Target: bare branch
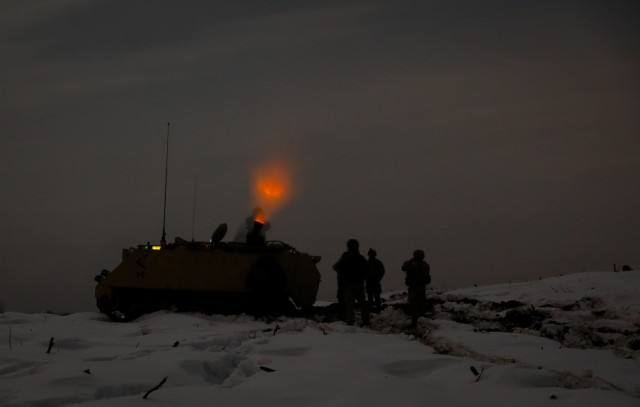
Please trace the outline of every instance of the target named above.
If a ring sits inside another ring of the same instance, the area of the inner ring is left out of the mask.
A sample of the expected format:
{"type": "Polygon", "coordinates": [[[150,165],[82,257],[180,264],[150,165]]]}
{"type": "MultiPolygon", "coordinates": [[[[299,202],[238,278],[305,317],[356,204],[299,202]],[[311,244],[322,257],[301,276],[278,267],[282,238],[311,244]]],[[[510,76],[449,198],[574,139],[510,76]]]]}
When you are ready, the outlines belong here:
{"type": "Polygon", "coordinates": [[[146,398],[150,395],[149,394],[157,390],[167,381],[168,377],[165,377],[160,383],[148,391],[147,391],[143,397],[143,399],[148,399],[146,398]]]}

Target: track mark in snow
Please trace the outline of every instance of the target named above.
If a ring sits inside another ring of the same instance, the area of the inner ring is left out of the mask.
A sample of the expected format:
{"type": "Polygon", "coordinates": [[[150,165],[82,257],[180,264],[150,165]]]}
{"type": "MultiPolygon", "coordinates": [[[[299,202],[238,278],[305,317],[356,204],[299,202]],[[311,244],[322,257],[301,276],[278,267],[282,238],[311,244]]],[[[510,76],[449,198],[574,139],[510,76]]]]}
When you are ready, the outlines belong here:
{"type": "Polygon", "coordinates": [[[4,360],[0,362],[4,362],[0,367],[0,376],[6,376],[3,378],[13,378],[35,374],[37,371],[37,366],[41,365],[33,362],[21,361],[4,360]]]}
{"type": "Polygon", "coordinates": [[[88,358],[84,359],[84,361],[89,362],[107,362],[112,361],[118,358],[118,356],[104,356],[100,357],[96,357],[88,358]]]}
{"type": "Polygon", "coordinates": [[[138,359],[154,353],[156,351],[149,349],[148,350],[144,350],[136,351],[127,355],[120,357],[120,361],[121,360],[125,361],[138,359]]]}
{"type": "Polygon", "coordinates": [[[92,347],[87,342],[79,338],[63,338],[55,341],[55,347],[65,350],[75,350],[86,349],[92,347]]]}
{"type": "Polygon", "coordinates": [[[95,399],[107,399],[126,396],[141,395],[145,393],[149,389],[150,385],[148,384],[125,384],[121,385],[113,385],[103,386],[99,388],[95,393],[95,399]]]}
{"type": "Polygon", "coordinates": [[[265,355],[278,356],[295,357],[302,356],[308,352],[309,352],[310,348],[302,347],[297,347],[293,348],[285,348],[268,350],[260,353],[265,355]]]}
{"type": "Polygon", "coordinates": [[[60,407],[67,406],[81,402],[86,401],[86,399],[75,397],[55,397],[51,398],[46,398],[39,400],[31,400],[19,402],[8,404],[3,404],[3,407],[60,407]]]}
{"type": "Polygon", "coordinates": [[[86,387],[91,385],[93,382],[92,378],[85,376],[78,376],[76,377],[67,377],[54,379],[49,382],[51,385],[58,386],[86,387]]]}
{"type": "Polygon", "coordinates": [[[181,364],[182,369],[189,374],[199,376],[207,383],[231,387],[241,383],[244,379],[253,375],[258,371],[258,366],[254,361],[239,355],[228,354],[216,360],[208,361],[198,361],[194,360],[184,361],[181,364]]]}
{"type": "Polygon", "coordinates": [[[427,376],[439,369],[460,363],[461,362],[453,360],[441,358],[443,359],[415,360],[403,360],[397,361],[383,365],[382,367],[384,371],[391,375],[404,378],[422,378],[427,376]]]}
{"type": "Polygon", "coordinates": [[[217,351],[236,348],[242,345],[243,341],[248,339],[248,336],[243,333],[228,336],[200,337],[199,340],[191,342],[189,345],[192,349],[199,351],[217,351]]]}
{"type": "Polygon", "coordinates": [[[594,388],[612,391],[616,391],[636,398],[640,398],[640,389],[638,386],[634,389],[621,388],[606,380],[599,377],[593,377],[587,374],[582,376],[582,377],[566,371],[557,373],[562,386],[568,389],[585,389],[594,388]]]}

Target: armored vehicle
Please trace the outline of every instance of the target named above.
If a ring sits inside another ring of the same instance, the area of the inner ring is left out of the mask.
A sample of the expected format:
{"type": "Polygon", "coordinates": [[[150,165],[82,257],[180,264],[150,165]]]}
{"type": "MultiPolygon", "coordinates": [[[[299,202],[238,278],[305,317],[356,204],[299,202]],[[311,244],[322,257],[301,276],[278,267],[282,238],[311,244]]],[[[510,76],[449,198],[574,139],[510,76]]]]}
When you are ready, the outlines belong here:
{"type": "Polygon", "coordinates": [[[293,246],[280,241],[268,241],[261,239],[258,234],[248,237],[246,242],[221,242],[226,230],[226,224],[220,224],[209,242],[187,241],[176,237],[174,243],[163,243],[159,245],[143,244],[133,248],[123,249],[122,262],[111,271],[105,270],[95,278],[97,283],[95,293],[98,309],[115,320],[130,320],[143,314],[161,309],[175,309],[179,311],[198,311],[208,313],[226,313],[279,314],[310,309],[315,302],[321,276],[316,267],[321,258],[297,251],[293,246]]]}

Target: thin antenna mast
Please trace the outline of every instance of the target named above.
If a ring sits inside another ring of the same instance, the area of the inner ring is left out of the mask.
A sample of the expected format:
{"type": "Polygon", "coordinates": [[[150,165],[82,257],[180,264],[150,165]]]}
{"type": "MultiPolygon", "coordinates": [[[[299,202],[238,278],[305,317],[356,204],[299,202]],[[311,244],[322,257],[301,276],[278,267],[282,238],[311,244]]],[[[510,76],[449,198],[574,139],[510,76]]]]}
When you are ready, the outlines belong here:
{"type": "Polygon", "coordinates": [[[162,247],[166,245],[166,233],[165,229],[166,221],[166,213],[167,191],[168,168],[169,144],[170,122],[168,122],[167,125],[166,148],[165,167],[165,178],[164,195],[163,218],[163,225],[161,243],[162,247]]]}
{"type": "Polygon", "coordinates": [[[194,236],[195,220],[196,208],[196,204],[197,184],[197,174],[194,181],[194,192],[193,203],[192,222],[192,242],[194,242],[195,241],[194,236]]]}

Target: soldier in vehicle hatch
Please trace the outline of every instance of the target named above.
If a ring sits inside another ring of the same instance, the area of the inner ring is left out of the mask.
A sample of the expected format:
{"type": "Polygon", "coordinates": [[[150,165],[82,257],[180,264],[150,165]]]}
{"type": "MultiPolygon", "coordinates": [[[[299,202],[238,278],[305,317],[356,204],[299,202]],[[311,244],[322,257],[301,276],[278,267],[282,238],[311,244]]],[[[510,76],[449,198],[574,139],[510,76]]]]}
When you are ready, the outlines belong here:
{"type": "Polygon", "coordinates": [[[383,263],[376,257],[377,253],[372,247],[367,251],[368,257],[368,270],[366,278],[366,290],[369,307],[373,310],[379,308],[381,304],[380,293],[381,295],[381,281],[385,273],[385,269],[383,263]]]}
{"type": "Polygon", "coordinates": [[[364,284],[365,278],[368,268],[367,260],[360,254],[358,241],[354,239],[350,239],[347,243],[347,251],[342,254],[338,262],[333,265],[333,269],[338,273],[338,281],[342,284],[345,308],[345,321],[350,325],[354,324],[355,320],[355,305],[357,301],[360,308],[362,316],[362,324],[365,326],[369,325],[369,312],[368,305],[365,299],[364,284]]]}
{"type": "Polygon", "coordinates": [[[426,287],[431,281],[429,264],[424,260],[425,254],[423,250],[418,249],[413,252],[413,257],[409,260],[403,263],[402,269],[405,273],[405,283],[408,288],[408,310],[412,320],[412,326],[416,326],[418,318],[426,313],[426,287]]]}

